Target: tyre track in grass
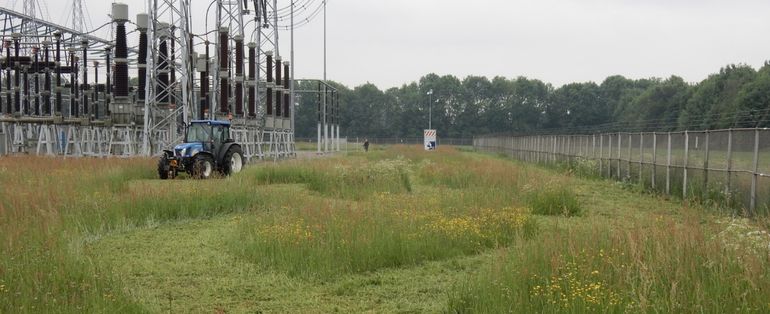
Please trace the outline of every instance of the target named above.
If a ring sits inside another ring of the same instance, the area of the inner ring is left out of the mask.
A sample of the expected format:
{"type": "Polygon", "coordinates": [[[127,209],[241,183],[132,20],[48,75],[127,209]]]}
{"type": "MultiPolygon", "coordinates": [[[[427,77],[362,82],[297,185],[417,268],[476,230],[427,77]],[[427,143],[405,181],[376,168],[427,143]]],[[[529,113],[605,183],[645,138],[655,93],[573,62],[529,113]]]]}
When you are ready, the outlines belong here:
{"type": "Polygon", "coordinates": [[[386,269],[371,273],[343,276],[331,282],[316,282],[290,277],[280,272],[269,270],[239,259],[227,251],[226,240],[233,228],[238,215],[228,215],[206,220],[188,220],[106,236],[86,247],[87,255],[111,270],[122,282],[127,293],[154,312],[195,313],[208,313],[222,311],[229,313],[288,312],[298,313],[363,312],[413,313],[440,312],[445,309],[448,292],[455,283],[473,274],[495,259],[502,251],[494,251],[485,254],[429,263],[407,268],[386,269]]]}

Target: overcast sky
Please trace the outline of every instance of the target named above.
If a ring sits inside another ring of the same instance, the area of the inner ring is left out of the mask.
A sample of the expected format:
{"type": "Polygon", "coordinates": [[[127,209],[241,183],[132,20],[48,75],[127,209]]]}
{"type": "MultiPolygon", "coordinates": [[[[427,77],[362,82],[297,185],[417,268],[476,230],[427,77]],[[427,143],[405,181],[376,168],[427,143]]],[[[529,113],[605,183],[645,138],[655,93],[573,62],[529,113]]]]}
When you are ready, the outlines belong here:
{"type": "MultiPolygon", "coordinates": [[[[327,78],[352,86],[370,82],[384,89],[415,81],[427,73],[450,74],[460,77],[474,75],[536,78],[559,86],[566,83],[592,81],[599,83],[607,76],[618,74],[633,78],[664,77],[678,75],[691,82],[700,81],[726,64],[743,63],[758,68],[770,57],[770,0],[519,0],[327,0],[327,78]]],[[[312,23],[295,31],[296,76],[300,78],[321,78],[323,74],[323,16],[319,15],[312,23]]],[[[111,0],[84,0],[94,26],[107,22],[111,0]]],[[[53,22],[64,23],[71,0],[39,0],[46,3],[53,22]]],[[[192,10],[197,22],[202,21],[208,0],[193,0],[192,10]]],[[[146,1],[124,0],[130,7],[130,16],[145,10],[146,1]]],[[[281,32],[282,54],[287,56],[289,33],[281,32]]],[[[0,0],[7,7],[17,2],[16,9],[22,11],[22,0],[0,0]]],[[[204,23],[196,23],[195,32],[202,32],[204,23]]],[[[287,5],[289,0],[279,0],[279,8],[287,5]]],[[[322,0],[294,0],[299,4],[322,0]]]]}

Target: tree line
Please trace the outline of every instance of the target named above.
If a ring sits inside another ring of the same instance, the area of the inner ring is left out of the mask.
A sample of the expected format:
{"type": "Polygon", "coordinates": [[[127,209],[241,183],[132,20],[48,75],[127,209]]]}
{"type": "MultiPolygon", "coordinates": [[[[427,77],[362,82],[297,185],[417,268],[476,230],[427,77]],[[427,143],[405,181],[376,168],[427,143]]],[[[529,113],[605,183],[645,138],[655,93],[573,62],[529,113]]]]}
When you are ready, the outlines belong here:
{"type": "MultiPolygon", "coordinates": [[[[630,79],[619,75],[607,77],[600,85],[593,82],[567,84],[557,88],[540,80],[521,77],[510,79],[498,76],[491,79],[481,76],[468,76],[461,80],[455,76],[430,74],[424,76],[417,81],[384,91],[370,83],[351,88],[331,81],[339,93],[341,134],[345,136],[374,137],[421,137],[423,129],[428,128],[429,101],[432,101],[432,124],[442,137],[472,137],[476,135],[508,133],[512,134],[535,133],[575,133],[601,131],[658,131],[715,129],[745,127],[769,127],[770,121],[770,63],[766,62],[758,71],[747,65],[727,65],[699,83],[688,83],[676,75],[668,78],[630,79]]],[[[312,94],[301,94],[297,100],[296,137],[315,137],[318,97],[312,94]]],[[[317,90],[317,83],[303,82],[297,87],[301,90],[317,90]]]]}

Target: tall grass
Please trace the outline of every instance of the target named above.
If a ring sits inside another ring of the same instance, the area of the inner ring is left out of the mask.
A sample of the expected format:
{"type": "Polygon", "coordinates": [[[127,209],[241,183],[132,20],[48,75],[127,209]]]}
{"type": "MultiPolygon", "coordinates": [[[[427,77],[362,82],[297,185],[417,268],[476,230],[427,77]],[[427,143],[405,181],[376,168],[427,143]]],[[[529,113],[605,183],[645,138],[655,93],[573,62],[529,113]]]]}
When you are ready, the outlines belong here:
{"type": "Polygon", "coordinates": [[[383,194],[377,200],[384,202],[398,202],[404,207],[399,210],[393,210],[370,203],[364,205],[354,204],[339,208],[338,204],[328,203],[317,208],[287,209],[257,216],[241,222],[235,236],[231,241],[231,250],[245,258],[267,267],[282,270],[293,276],[315,279],[330,280],[344,274],[372,271],[388,267],[397,267],[468,254],[474,254],[486,249],[507,246],[519,238],[532,236],[536,230],[536,224],[526,210],[519,208],[487,209],[464,208],[450,211],[438,208],[428,209],[417,209],[411,205],[422,200],[417,197],[383,194]]]}
{"type": "MultiPolygon", "coordinates": [[[[26,157],[22,158],[0,158],[0,249],[2,253],[0,257],[0,312],[103,312],[114,309],[124,312],[144,311],[126,296],[110,274],[106,274],[86,260],[71,252],[70,242],[79,230],[65,223],[67,217],[75,217],[106,204],[100,200],[85,204],[84,199],[94,198],[98,195],[109,195],[123,189],[127,179],[145,177],[151,175],[149,163],[145,160],[56,159],[48,158],[26,157]]],[[[80,225],[97,223],[81,221],[80,225]]]]}
{"type": "Polygon", "coordinates": [[[574,192],[563,185],[558,183],[554,183],[546,186],[528,191],[525,197],[529,207],[535,215],[550,215],[575,216],[581,213],[582,208],[574,192]]]}
{"type": "Polygon", "coordinates": [[[265,214],[259,214],[243,221],[231,241],[231,250],[246,259],[268,267],[283,270],[294,276],[330,280],[342,274],[372,271],[383,268],[417,264],[427,261],[477,253],[487,249],[508,246],[519,238],[532,237],[538,226],[517,198],[524,174],[512,163],[459,154],[456,150],[447,149],[441,154],[423,151],[416,147],[396,146],[391,149],[306,164],[291,163],[279,166],[280,170],[268,167],[258,172],[257,177],[261,182],[280,182],[305,183],[308,189],[326,195],[341,197],[345,202],[309,201],[301,208],[285,208],[265,214]]]}
{"type": "Polygon", "coordinates": [[[252,190],[243,177],[207,181],[189,180],[166,181],[154,180],[154,161],[145,159],[69,159],[27,157],[23,158],[0,158],[0,225],[0,288],[0,312],[107,312],[117,308],[121,312],[144,311],[124,293],[119,282],[108,272],[103,272],[81,255],[83,238],[97,237],[111,231],[187,218],[206,217],[256,207],[271,199],[271,195],[252,190]]]}
{"type": "Polygon", "coordinates": [[[303,279],[324,283],[348,274],[357,274],[482,253],[493,256],[492,265],[459,282],[449,294],[448,311],[453,312],[758,312],[769,312],[766,294],[770,291],[768,235],[752,229],[752,222],[731,220],[714,224],[697,211],[685,210],[674,216],[654,216],[648,213],[624,213],[621,223],[607,224],[615,207],[603,209],[602,216],[596,214],[591,196],[574,184],[581,179],[498,158],[442,148],[437,152],[425,152],[419,147],[394,146],[387,149],[311,161],[256,165],[233,177],[215,180],[155,180],[153,159],[100,159],[0,158],[0,312],[145,312],[145,308],[127,294],[119,279],[88,258],[88,243],[112,232],[188,218],[203,218],[232,213],[237,224],[230,232],[225,249],[245,262],[250,262],[303,279]],[[566,220],[563,216],[581,216],[566,220]]]}
{"type": "Polygon", "coordinates": [[[652,221],[626,229],[602,227],[600,221],[591,222],[590,228],[572,228],[535,241],[518,243],[482,274],[467,284],[458,284],[449,301],[449,310],[456,313],[479,312],[497,313],[502,312],[542,313],[547,312],[594,313],[657,312],[661,313],[702,312],[724,313],[747,312],[767,312],[770,308],[765,294],[770,288],[770,277],[765,269],[769,262],[766,244],[760,252],[733,245],[744,234],[736,234],[738,238],[730,236],[717,236],[702,223],[700,218],[694,215],[681,222],[662,216],[652,221]]]}
{"type": "Polygon", "coordinates": [[[292,183],[304,184],[309,190],[318,192],[327,196],[350,199],[362,199],[378,192],[389,192],[394,193],[411,192],[412,186],[410,175],[411,170],[408,161],[402,158],[386,159],[369,162],[362,158],[351,159],[335,158],[324,160],[318,160],[308,163],[292,162],[280,165],[268,165],[261,167],[247,176],[260,184],[269,184],[292,183]]]}

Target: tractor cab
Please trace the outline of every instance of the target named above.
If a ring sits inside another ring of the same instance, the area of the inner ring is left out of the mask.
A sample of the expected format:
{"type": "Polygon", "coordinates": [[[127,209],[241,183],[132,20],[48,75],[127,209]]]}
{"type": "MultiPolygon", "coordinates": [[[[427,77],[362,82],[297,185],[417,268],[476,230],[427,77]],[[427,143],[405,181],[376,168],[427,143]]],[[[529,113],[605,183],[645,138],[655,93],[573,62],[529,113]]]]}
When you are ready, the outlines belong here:
{"type": "Polygon", "coordinates": [[[175,177],[178,171],[185,171],[197,178],[208,178],[215,169],[225,175],[239,172],[243,164],[243,154],[240,146],[230,136],[230,122],[215,120],[193,120],[186,128],[184,143],[178,144],[171,150],[166,150],[159,163],[158,168],[159,175],[163,179],[175,177]]]}
{"type": "Polygon", "coordinates": [[[174,147],[174,156],[191,157],[197,153],[203,151],[213,152],[215,147],[222,147],[221,144],[229,141],[232,142],[229,131],[230,127],[230,123],[225,121],[209,120],[194,120],[187,126],[184,141],[185,142],[174,147]]]}

